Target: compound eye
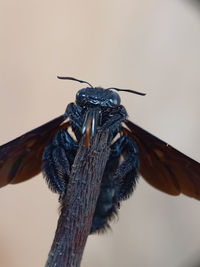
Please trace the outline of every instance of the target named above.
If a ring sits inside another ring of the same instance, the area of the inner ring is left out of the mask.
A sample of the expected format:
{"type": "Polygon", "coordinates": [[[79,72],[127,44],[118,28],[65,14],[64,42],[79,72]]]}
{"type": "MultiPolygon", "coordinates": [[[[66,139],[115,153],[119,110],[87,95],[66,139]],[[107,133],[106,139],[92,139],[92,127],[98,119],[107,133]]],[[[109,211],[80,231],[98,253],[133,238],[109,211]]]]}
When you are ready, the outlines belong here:
{"type": "Polygon", "coordinates": [[[78,91],[76,95],[76,103],[79,104],[84,103],[84,101],[86,97],[85,91],[86,90],[82,89],[78,91]]]}
{"type": "Polygon", "coordinates": [[[112,94],[109,100],[110,104],[113,106],[119,106],[121,101],[120,97],[117,93],[113,92],[112,93],[112,94]]]}

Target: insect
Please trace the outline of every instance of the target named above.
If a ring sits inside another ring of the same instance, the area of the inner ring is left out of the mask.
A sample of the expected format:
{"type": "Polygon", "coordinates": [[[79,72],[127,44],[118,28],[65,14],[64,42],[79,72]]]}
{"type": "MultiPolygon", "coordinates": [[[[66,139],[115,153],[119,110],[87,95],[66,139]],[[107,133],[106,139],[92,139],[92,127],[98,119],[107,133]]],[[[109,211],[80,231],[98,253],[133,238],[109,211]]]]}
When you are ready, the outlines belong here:
{"type": "Polygon", "coordinates": [[[125,91],[141,95],[143,94],[132,90],[113,88],[104,89],[99,87],[94,87],[87,82],[70,77],[59,77],[57,78],[77,81],[81,83],[85,83],[89,86],[78,91],[76,95],[76,102],[68,105],[64,114],[45,124],[23,135],[4,145],[0,146],[0,187],[10,184],[14,184],[22,182],[31,178],[42,171],[51,190],[59,194],[61,200],[65,194],[70,176],[70,171],[77,151],[80,139],[84,136],[85,146],[89,147],[90,143],[90,138],[95,135],[97,130],[109,130],[109,137],[112,142],[110,155],[105,168],[101,184],[101,187],[94,214],[91,229],[91,233],[102,230],[109,226],[109,221],[117,212],[120,202],[128,198],[134,191],[139,174],[154,187],[166,193],[173,195],[178,195],[182,193],[186,195],[200,200],[200,164],[138,126],[127,119],[127,113],[125,107],[121,105],[121,101],[119,95],[114,91],[125,91]],[[68,131],[70,126],[75,136],[73,138],[68,131]]]}

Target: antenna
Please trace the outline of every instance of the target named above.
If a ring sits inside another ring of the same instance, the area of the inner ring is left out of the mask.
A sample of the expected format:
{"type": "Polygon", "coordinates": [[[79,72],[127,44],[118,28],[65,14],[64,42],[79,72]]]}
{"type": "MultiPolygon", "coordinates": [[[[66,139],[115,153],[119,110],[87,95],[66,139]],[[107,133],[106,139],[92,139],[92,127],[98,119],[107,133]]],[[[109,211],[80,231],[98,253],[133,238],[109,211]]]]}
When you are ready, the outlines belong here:
{"type": "MultiPolygon", "coordinates": [[[[58,79],[69,80],[75,81],[77,82],[84,83],[88,84],[91,88],[94,88],[89,82],[81,80],[71,77],[69,77],[57,76],[58,79]]],[[[133,90],[127,89],[121,89],[113,87],[109,87],[111,88],[107,88],[106,90],[110,90],[112,89],[118,91],[123,91],[132,93],[137,94],[143,96],[147,95],[144,93],[138,92],[133,90]]]]}
{"type": "Polygon", "coordinates": [[[86,83],[87,84],[92,88],[94,88],[89,82],[81,80],[71,77],[67,77],[57,76],[58,79],[62,79],[76,81],[82,83],[86,83]]]}
{"type": "Polygon", "coordinates": [[[113,87],[109,88],[107,88],[107,90],[111,90],[112,89],[118,91],[123,91],[132,93],[137,94],[143,96],[147,95],[145,94],[147,93],[143,93],[136,91],[128,89],[121,89],[113,87]]]}

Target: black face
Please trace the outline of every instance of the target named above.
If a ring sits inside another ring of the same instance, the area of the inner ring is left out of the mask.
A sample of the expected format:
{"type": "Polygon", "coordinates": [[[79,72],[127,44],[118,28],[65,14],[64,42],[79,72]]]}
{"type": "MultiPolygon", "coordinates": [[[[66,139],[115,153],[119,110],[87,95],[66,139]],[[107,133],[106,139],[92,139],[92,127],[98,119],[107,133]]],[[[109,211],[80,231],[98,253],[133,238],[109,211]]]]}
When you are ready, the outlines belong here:
{"type": "Polygon", "coordinates": [[[105,89],[98,87],[94,87],[96,88],[85,88],[78,91],[76,95],[76,104],[82,107],[88,106],[112,107],[110,108],[112,108],[116,107],[120,105],[121,100],[118,94],[114,92],[109,89],[105,89]]]}

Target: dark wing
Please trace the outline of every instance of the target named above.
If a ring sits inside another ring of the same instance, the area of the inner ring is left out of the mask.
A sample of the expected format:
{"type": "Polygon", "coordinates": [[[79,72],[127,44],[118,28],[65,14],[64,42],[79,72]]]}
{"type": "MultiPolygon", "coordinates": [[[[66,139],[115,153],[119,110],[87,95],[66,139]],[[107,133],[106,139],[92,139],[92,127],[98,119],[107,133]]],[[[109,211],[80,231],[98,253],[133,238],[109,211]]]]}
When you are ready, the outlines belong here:
{"type": "Polygon", "coordinates": [[[41,171],[41,167],[42,161],[41,159],[43,151],[46,145],[51,139],[54,134],[60,129],[66,128],[68,127],[68,123],[61,124],[65,121],[65,117],[66,116],[62,115],[41,126],[11,141],[4,145],[0,146],[0,187],[4,186],[10,183],[19,183],[31,178],[37,174],[41,171]]]}
{"type": "Polygon", "coordinates": [[[199,163],[180,152],[161,140],[139,127],[133,123],[127,120],[125,123],[131,132],[124,128],[122,130],[125,134],[131,136],[136,142],[138,146],[139,152],[140,166],[139,171],[143,178],[153,186],[162,191],[169,194],[174,195],[178,195],[182,193],[188,196],[193,197],[200,200],[200,163],[199,163]]]}

